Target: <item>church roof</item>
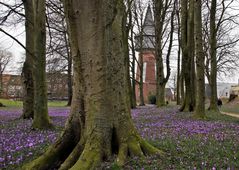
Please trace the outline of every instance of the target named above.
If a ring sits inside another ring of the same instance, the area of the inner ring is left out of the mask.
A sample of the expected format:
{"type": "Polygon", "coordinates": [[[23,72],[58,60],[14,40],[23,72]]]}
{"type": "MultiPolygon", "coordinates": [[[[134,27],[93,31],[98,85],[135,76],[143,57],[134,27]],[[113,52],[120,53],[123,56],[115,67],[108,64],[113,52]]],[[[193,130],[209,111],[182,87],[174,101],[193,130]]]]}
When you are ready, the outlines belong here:
{"type": "Polygon", "coordinates": [[[153,17],[152,12],[150,6],[148,6],[146,13],[145,20],[144,18],[143,30],[145,35],[155,35],[155,30],[153,17]]]}
{"type": "Polygon", "coordinates": [[[140,49],[143,50],[151,50],[155,48],[155,29],[153,17],[150,5],[147,8],[147,9],[143,25],[142,32],[137,35],[136,34],[135,40],[136,38],[136,50],[139,51],[140,49]],[[141,49],[140,47],[140,39],[143,38],[142,47],[141,49]],[[140,37],[141,36],[143,37],[140,37]]]}

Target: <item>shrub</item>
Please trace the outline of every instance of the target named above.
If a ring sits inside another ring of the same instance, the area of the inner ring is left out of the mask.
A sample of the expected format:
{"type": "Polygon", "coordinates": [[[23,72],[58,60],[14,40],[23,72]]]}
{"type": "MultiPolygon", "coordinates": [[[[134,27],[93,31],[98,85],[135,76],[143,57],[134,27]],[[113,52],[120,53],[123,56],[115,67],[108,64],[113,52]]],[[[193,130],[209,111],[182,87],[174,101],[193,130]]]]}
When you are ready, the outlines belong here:
{"type": "Polygon", "coordinates": [[[156,104],[156,95],[149,95],[148,98],[149,104],[156,104]]]}
{"type": "Polygon", "coordinates": [[[230,94],[229,101],[229,102],[233,101],[237,96],[238,98],[238,95],[232,94],[230,94]]]}

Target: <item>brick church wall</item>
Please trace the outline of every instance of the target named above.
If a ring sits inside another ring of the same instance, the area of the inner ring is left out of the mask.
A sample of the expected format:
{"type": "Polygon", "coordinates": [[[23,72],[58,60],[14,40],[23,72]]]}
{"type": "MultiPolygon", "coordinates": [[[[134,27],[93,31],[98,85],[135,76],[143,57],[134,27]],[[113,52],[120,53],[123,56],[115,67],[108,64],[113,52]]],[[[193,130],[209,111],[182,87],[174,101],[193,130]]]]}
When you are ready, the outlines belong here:
{"type": "MultiPolygon", "coordinates": [[[[143,84],[143,88],[144,94],[143,92],[145,103],[148,103],[148,96],[151,95],[155,95],[156,93],[156,81],[155,77],[156,73],[156,64],[155,66],[156,62],[155,59],[154,52],[150,51],[143,51],[145,52],[141,53],[143,56],[143,63],[146,63],[146,69],[145,80],[143,84]]],[[[137,83],[136,88],[136,100],[139,101],[139,86],[137,83]]],[[[138,67],[137,70],[136,80],[139,81],[139,79],[140,71],[138,67]]]]}

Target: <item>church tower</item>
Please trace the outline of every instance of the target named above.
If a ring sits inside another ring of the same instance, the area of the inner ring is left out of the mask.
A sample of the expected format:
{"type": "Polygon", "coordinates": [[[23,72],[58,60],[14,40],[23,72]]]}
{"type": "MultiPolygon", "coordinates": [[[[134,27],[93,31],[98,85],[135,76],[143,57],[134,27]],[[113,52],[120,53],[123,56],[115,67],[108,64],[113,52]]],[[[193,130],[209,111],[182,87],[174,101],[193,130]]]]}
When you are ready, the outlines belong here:
{"type": "MultiPolygon", "coordinates": [[[[139,56],[142,55],[143,65],[143,93],[144,99],[147,104],[148,101],[148,97],[151,95],[155,95],[156,93],[156,70],[155,49],[155,31],[154,22],[151,9],[150,6],[148,6],[145,17],[142,30],[135,38],[136,42],[136,51],[139,52],[139,56]]],[[[139,100],[139,86],[137,83],[136,90],[136,98],[138,102],[139,100]]],[[[138,66],[137,68],[136,74],[136,80],[139,81],[140,70],[138,66]]]]}

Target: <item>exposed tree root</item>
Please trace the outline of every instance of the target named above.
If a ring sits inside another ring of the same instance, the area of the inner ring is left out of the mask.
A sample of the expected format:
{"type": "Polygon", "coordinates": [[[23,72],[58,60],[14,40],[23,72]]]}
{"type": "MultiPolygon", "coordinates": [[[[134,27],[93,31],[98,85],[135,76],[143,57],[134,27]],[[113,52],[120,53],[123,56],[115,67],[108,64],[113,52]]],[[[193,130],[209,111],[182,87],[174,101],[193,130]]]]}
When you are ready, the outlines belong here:
{"type": "Polygon", "coordinates": [[[63,132],[61,136],[52,146],[48,148],[46,152],[38,158],[22,167],[23,170],[50,170],[48,169],[59,167],[66,159],[71,153],[73,149],[74,149],[78,142],[80,137],[80,129],[79,125],[80,125],[79,121],[76,117],[72,116],[68,120],[65,131],[63,132]]]}
{"type": "Polygon", "coordinates": [[[93,147],[88,145],[88,146],[85,147],[80,157],[73,167],[72,166],[71,170],[86,170],[95,169],[99,166],[103,159],[103,156],[101,147],[99,145],[95,147],[93,147]]]}
{"type": "Polygon", "coordinates": [[[185,101],[184,104],[180,107],[179,111],[181,112],[185,111],[183,112],[191,112],[195,109],[194,108],[192,104],[185,104],[185,101]]]}
{"type": "MultiPolygon", "coordinates": [[[[97,169],[101,164],[105,160],[110,158],[113,154],[117,154],[117,158],[116,162],[119,166],[123,166],[126,161],[128,156],[132,157],[136,156],[139,157],[150,156],[148,155],[158,154],[163,157],[164,153],[158,149],[154,147],[137,135],[131,135],[126,138],[118,138],[118,146],[106,144],[102,138],[97,138],[88,139],[87,144],[86,142],[85,146],[81,140],[77,145],[74,141],[74,136],[69,133],[70,132],[65,132],[59,140],[52,146],[41,156],[37,159],[23,167],[24,170],[48,170],[52,168],[59,168],[59,170],[69,170],[67,169],[76,170],[86,170],[97,169]],[[115,146],[117,149],[111,147],[115,146]],[[111,153],[108,152],[111,151],[111,153]]],[[[109,139],[109,143],[114,141],[109,139]]]]}
{"type": "MultiPolygon", "coordinates": [[[[158,154],[162,156],[163,156],[163,152],[149,144],[149,143],[137,136],[131,136],[127,141],[126,143],[120,143],[119,145],[119,149],[116,154],[117,154],[117,158],[116,162],[119,166],[123,166],[125,163],[128,156],[132,157],[136,156],[138,157],[142,157],[154,154],[158,154]]],[[[107,150],[101,149],[105,147],[100,145],[102,144],[93,141],[94,144],[95,142],[95,145],[86,145],[80,157],[73,167],[72,166],[71,170],[86,170],[97,169],[100,165],[105,159],[109,159],[107,157],[108,155],[107,150]]]]}
{"type": "Polygon", "coordinates": [[[80,143],[82,142],[79,142],[71,153],[63,163],[60,167],[59,170],[67,170],[71,168],[77,161],[81,154],[84,148],[83,144],[80,143]]]}
{"type": "Polygon", "coordinates": [[[52,146],[41,156],[35,160],[28,164],[23,167],[22,169],[27,170],[45,170],[50,169],[53,167],[57,167],[70,153],[71,152],[73,143],[70,140],[73,138],[69,137],[69,140],[65,140],[66,138],[64,140],[61,138],[52,146]]]}
{"type": "Polygon", "coordinates": [[[33,130],[37,129],[41,130],[50,129],[54,129],[54,127],[52,123],[51,122],[47,123],[42,123],[44,122],[41,123],[37,122],[33,122],[32,127],[33,130]]]}
{"type": "Polygon", "coordinates": [[[24,113],[18,118],[23,119],[33,119],[35,117],[32,115],[27,115],[24,113]]]}
{"type": "Polygon", "coordinates": [[[206,120],[206,116],[203,114],[198,114],[194,112],[193,114],[193,118],[200,120],[206,120]]]}

